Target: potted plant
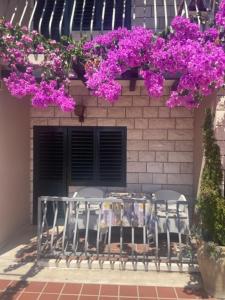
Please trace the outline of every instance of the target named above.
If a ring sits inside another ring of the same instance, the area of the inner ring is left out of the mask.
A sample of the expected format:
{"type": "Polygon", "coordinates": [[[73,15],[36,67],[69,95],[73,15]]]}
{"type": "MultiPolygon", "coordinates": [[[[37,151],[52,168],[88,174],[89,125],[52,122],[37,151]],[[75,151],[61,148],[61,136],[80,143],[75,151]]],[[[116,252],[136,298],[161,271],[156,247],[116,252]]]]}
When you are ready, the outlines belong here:
{"type": "Polygon", "coordinates": [[[200,222],[199,221],[201,236],[201,240],[197,255],[200,270],[204,286],[209,295],[219,298],[225,298],[225,198],[222,196],[221,187],[223,176],[220,155],[220,149],[215,140],[213,126],[213,116],[209,108],[206,112],[206,116],[203,129],[203,138],[205,162],[201,181],[200,192],[198,202],[198,210],[200,222]]]}

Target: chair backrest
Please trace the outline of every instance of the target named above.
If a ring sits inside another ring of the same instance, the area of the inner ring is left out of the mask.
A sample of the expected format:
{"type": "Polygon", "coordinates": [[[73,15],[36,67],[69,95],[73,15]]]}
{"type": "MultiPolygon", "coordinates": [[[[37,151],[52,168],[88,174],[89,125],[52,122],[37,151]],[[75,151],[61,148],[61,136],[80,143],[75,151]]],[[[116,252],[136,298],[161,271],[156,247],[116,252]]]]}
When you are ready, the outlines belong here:
{"type": "Polygon", "coordinates": [[[182,194],[179,193],[175,191],[169,190],[160,190],[154,193],[154,195],[156,200],[165,200],[173,202],[180,201],[186,201],[186,197],[182,194]]]}
{"type": "Polygon", "coordinates": [[[104,191],[99,188],[91,187],[86,187],[88,188],[83,188],[78,191],[74,193],[73,197],[85,197],[102,198],[104,197],[104,191]]]}

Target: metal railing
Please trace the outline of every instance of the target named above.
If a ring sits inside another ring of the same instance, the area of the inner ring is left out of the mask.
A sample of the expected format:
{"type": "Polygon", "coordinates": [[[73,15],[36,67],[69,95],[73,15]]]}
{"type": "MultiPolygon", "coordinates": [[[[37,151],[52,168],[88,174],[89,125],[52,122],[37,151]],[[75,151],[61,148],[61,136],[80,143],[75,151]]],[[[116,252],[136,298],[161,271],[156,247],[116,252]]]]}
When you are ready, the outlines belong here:
{"type": "Polygon", "coordinates": [[[139,199],[122,199],[110,197],[106,198],[86,198],[78,197],[74,198],[60,197],[39,197],[38,208],[38,259],[45,258],[57,258],[69,260],[74,259],[78,261],[85,260],[89,262],[91,267],[92,261],[98,261],[100,267],[105,261],[109,261],[112,265],[116,260],[123,265],[129,261],[133,263],[142,262],[146,270],[148,264],[152,262],[158,266],[163,262],[170,264],[174,263],[179,264],[196,264],[195,257],[190,240],[189,231],[189,219],[183,208],[187,208],[187,201],[177,201],[173,210],[169,209],[169,202],[159,200],[152,202],[152,200],[147,198],[139,199]]]}
{"type": "MultiPolygon", "coordinates": [[[[28,25],[29,30],[33,30],[34,18],[36,21],[35,29],[42,33],[44,27],[44,34],[47,32],[49,37],[54,37],[57,31],[57,36],[66,35],[71,35],[74,29],[73,27],[76,17],[77,19],[76,13],[77,9],[81,2],[77,0],[42,0],[41,12],[39,16],[36,15],[39,9],[40,0],[21,0],[17,2],[17,6],[9,8],[8,5],[5,15],[11,22],[18,23],[21,25],[28,25]],[[49,7],[49,1],[53,3],[50,8],[51,11],[47,13],[45,8],[49,7]],[[44,26],[42,25],[44,21],[44,26]]],[[[163,21],[164,29],[167,29],[170,24],[172,16],[181,15],[192,18],[205,28],[209,24],[213,23],[215,12],[218,6],[218,1],[214,0],[176,0],[172,1],[164,0],[160,6],[156,0],[152,0],[149,4],[146,0],[144,0],[142,10],[143,8],[143,15],[137,17],[142,19],[142,26],[152,28],[156,33],[162,27],[159,23],[163,21]],[[155,21],[150,26],[147,21],[150,18],[155,21]],[[201,6],[203,2],[204,7],[201,6]]],[[[92,38],[94,29],[95,10],[98,2],[94,0],[90,14],[90,18],[88,28],[84,27],[84,17],[87,8],[88,2],[87,0],[83,0],[82,5],[82,9],[79,18],[79,29],[77,29],[81,37],[84,33],[89,33],[92,38]]],[[[136,25],[137,14],[139,8],[140,9],[136,0],[131,0],[131,21],[132,25],[136,25]]],[[[103,0],[103,6],[99,15],[100,29],[98,31],[102,32],[105,30],[104,25],[106,14],[106,0],[103,0]]],[[[113,0],[113,4],[111,16],[111,30],[115,29],[116,0],[113,0]]],[[[123,0],[121,26],[125,27],[125,13],[128,5],[126,0],[123,0]]]]}

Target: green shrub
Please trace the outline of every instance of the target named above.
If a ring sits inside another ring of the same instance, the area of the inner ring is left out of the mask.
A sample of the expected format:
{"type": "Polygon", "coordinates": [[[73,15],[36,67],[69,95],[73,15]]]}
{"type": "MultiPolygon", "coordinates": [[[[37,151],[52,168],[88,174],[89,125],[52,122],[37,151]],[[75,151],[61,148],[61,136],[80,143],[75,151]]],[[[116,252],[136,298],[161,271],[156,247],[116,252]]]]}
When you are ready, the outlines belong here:
{"type": "Polygon", "coordinates": [[[208,241],[212,241],[221,245],[225,245],[225,200],[221,194],[221,187],[223,175],[222,170],[220,155],[220,149],[216,142],[214,135],[213,124],[213,117],[211,111],[208,109],[206,112],[206,116],[203,129],[203,138],[204,148],[205,162],[203,171],[202,176],[200,190],[200,195],[198,200],[198,204],[201,222],[201,228],[202,234],[204,239],[208,241]]]}

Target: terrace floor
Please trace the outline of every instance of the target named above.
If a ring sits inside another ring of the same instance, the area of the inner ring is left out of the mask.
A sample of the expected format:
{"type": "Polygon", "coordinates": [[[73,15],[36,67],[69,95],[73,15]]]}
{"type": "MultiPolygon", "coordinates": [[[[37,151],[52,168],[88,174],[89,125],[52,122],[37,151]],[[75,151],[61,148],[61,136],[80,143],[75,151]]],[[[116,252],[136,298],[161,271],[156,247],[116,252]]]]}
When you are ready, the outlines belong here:
{"type": "Polygon", "coordinates": [[[201,279],[198,273],[159,272],[151,271],[146,272],[142,271],[127,271],[96,269],[91,270],[87,269],[75,269],[59,267],[46,268],[36,264],[36,228],[31,226],[25,229],[20,233],[16,233],[15,237],[10,240],[0,251],[0,300],[24,300],[29,299],[46,300],[73,300],[77,299],[80,300],[92,300],[96,299],[101,300],[128,300],[141,299],[139,300],[156,299],[164,300],[181,299],[208,299],[201,286],[201,279]]]}

